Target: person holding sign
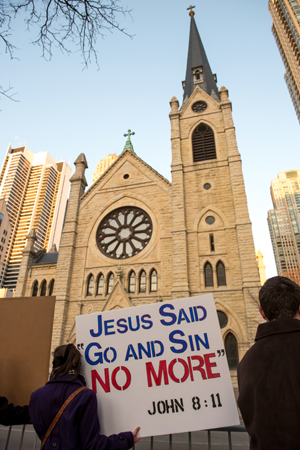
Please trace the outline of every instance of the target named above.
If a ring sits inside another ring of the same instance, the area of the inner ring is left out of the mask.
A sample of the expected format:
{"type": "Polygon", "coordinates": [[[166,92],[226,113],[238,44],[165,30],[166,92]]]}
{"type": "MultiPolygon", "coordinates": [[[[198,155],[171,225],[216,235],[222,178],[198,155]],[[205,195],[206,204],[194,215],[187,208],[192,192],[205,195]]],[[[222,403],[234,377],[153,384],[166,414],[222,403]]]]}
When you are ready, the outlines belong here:
{"type": "Polygon", "coordinates": [[[238,370],[239,395],[238,402],[246,428],[251,437],[250,450],[299,450],[300,446],[300,309],[300,286],[285,277],[277,276],[267,280],[259,292],[259,311],[266,322],[258,326],[255,343],[248,351],[240,363],[238,370]]]}
{"type": "Polygon", "coordinates": [[[32,393],[29,408],[30,416],[35,429],[42,442],[41,449],[48,450],[55,448],[74,450],[119,450],[127,450],[140,440],[137,436],[139,427],[132,432],[125,432],[108,436],[100,435],[100,428],[97,410],[97,398],[93,391],[85,387],[85,380],[81,373],[81,356],[73,344],[59,346],[54,352],[53,367],[49,382],[43,387],[32,393]]]}

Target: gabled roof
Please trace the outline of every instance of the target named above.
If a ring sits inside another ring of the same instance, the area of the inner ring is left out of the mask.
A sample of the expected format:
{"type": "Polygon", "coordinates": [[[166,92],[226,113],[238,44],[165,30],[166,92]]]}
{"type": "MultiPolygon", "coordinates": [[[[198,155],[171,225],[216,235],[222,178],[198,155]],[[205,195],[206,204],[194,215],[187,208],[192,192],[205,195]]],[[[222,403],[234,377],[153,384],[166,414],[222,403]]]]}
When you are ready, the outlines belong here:
{"type": "Polygon", "coordinates": [[[44,253],[31,265],[41,265],[56,264],[58,259],[58,252],[47,252],[49,253],[44,253]]]}
{"type": "Polygon", "coordinates": [[[193,15],[191,15],[189,46],[184,91],[183,102],[185,102],[187,98],[189,98],[196,86],[197,85],[207,93],[211,96],[213,96],[218,99],[219,95],[218,90],[215,79],[210,67],[195,21],[193,15]],[[202,69],[202,79],[195,86],[194,79],[193,70],[199,67],[203,68],[202,69]]]}
{"type": "Polygon", "coordinates": [[[134,153],[129,149],[124,150],[121,154],[105,172],[98,178],[96,182],[92,184],[90,188],[84,193],[80,200],[82,200],[86,198],[101,182],[113,169],[118,163],[128,155],[137,161],[142,164],[158,177],[165,183],[169,186],[169,187],[173,185],[165,178],[150,166],[134,153]]]}

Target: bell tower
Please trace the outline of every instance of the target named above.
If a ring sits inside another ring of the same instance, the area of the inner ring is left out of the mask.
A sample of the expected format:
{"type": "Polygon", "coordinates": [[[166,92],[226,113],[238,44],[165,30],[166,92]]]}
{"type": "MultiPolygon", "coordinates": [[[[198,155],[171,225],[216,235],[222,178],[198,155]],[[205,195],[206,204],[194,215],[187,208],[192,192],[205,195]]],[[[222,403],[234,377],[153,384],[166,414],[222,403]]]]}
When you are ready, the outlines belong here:
{"type": "Polygon", "coordinates": [[[174,96],[170,101],[171,109],[170,113],[172,152],[172,203],[173,225],[172,233],[173,247],[173,279],[172,294],[173,298],[196,295],[213,292],[228,355],[229,347],[233,348],[231,369],[235,369],[238,361],[253,342],[257,326],[260,319],[258,311],[258,292],[260,284],[242,171],[241,158],[238,150],[232,114],[232,107],[226,87],[217,88],[217,77],[213,74],[195,22],[193,7],[190,7],[190,31],[186,75],[183,85],[184,93],[182,107],[174,96]]]}

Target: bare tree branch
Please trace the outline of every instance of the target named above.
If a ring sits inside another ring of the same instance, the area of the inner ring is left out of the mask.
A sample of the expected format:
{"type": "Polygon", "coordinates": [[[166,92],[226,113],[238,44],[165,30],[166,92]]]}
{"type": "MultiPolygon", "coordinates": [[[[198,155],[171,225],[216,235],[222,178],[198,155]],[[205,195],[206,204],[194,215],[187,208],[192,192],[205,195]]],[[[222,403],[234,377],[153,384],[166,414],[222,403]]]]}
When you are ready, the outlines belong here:
{"type": "MultiPolygon", "coordinates": [[[[71,52],[71,43],[75,43],[81,53],[82,58],[85,68],[94,61],[99,68],[98,53],[96,47],[97,40],[99,36],[103,38],[108,31],[112,33],[115,29],[132,38],[118,22],[118,16],[128,16],[132,12],[128,9],[120,6],[120,0],[0,0],[0,51],[3,43],[5,53],[7,53],[11,59],[15,58],[14,54],[19,49],[12,43],[13,31],[12,27],[13,21],[20,12],[24,12],[27,29],[37,29],[37,34],[32,43],[41,46],[42,55],[47,61],[52,59],[53,46],[67,53],[71,52]]],[[[0,94],[12,98],[6,94],[11,90],[1,89],[0,94]]]]}
{"type": "Polygon", "coordinates": [[[14,98],[13,97],[17,94],[12,92],[13,88],[12,87],[4,88],[1,84],[0,87],[0,100],[2,95],[4,97],[15,102],[19,102],[20,101],[14,98]]]}

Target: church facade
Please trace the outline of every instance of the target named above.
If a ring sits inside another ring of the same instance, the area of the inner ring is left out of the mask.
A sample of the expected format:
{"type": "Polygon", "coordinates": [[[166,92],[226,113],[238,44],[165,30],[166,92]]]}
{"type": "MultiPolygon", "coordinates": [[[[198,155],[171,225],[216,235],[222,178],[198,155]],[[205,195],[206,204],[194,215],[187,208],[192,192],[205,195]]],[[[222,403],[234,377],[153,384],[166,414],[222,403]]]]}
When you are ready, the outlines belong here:
{"type": "Polygon", "coordinates": [[[56,303],[53,336],[53,347],[66,342],[75,342],[75,319],[77,315],[156,302],[160,302],[213,292],[229,364],[234,379],[238,361],[253,342],[259,318],[257,299],[260,283],[241,165],[241,158],[237,146],[231,106],[226,87],[218,90],[215,77],[212,73],[191,11],[191,26],[186,78],[184,84],[184,98],[182,107],[174,96],[170,102],[171,140],[172,144],[171,183],[136,155],[130,145],[95,183],[87,191],[85,175],[87,161],[83,153],[74,162],[76,169],[70,180],[71,190],[59,251],[35,253],[33,249],[35,238],[34,229],[29,234],[23,256],[16,292],[16,296],[56,295],[56,303]]]}

